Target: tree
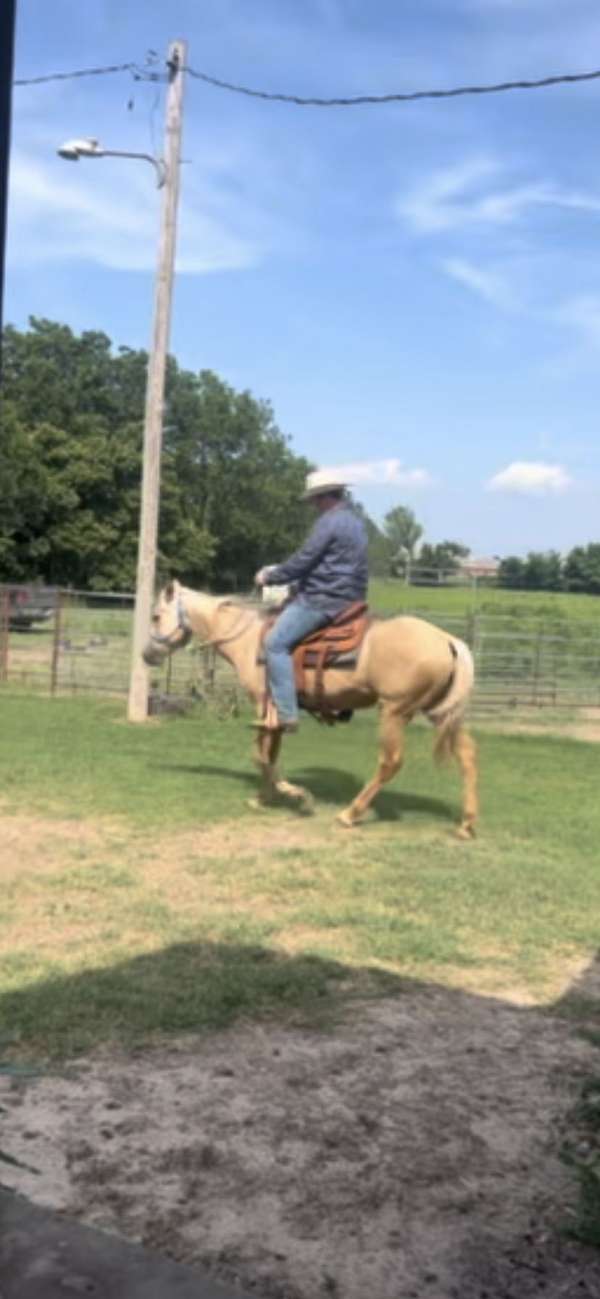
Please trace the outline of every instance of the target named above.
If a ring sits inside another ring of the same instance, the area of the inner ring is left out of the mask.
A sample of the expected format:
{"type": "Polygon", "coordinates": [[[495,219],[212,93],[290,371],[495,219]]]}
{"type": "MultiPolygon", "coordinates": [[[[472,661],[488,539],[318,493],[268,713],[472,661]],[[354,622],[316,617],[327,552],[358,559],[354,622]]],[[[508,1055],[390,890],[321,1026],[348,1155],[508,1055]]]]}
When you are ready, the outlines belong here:
{"type": "Polygon", "coordinates": [[[567,590],[576,591],[592,594],[600,594],[600,543],[591,543],[585,547],[575,547],[566,557],[563,570],[564,583],[567,590]]]}
{"type": "Polygon", "coordinates": [[[384,518],[383,532],[389,548],[391,565],[394,572],[409,576],[414,557],[415,548],[423,534],[423,528],[418,522],[412,510],[407,507],[399,505],[387,512],[384,518]]]}
{"type": "MultiPolygon", "coordinates": [[[[0,487],[4,504],[0,520],[0,578],[33,579],[90,589],[132,589],[135,581],[147,354],[124,347],[114,354],[108,336],[94,331],[75,336],[66,325],[32,318],[28,332],[7,328],[4,355],[3,438],[0,447],[0,487]]],[[[248,393],[237,393],[213,374],[184,371],[170,357],[167,369],[166,411],[159,528],[159,574],[173,573],[191,585],[247,586],[256,568],[296,548],[308,520],[301,495],[308,462],[294,455],[274,421],[271,408],[248,393]]]]}
{"type": "Polygon", "coordinates": [[[498,584],[503,587],[513,589],[546,590],[555,591],[563,588],[563,566],[560,554],[556,551],[551,550],[544,552],[529,552],[525,560],[514,556],[507,557],[501,561],[498,573],[498,584]]]}
{"type": "Polygon", "coordinates": [[[535,590],[560,590],[562,586],[562,561],[559,553],[555,551],[530,552],[525,562],[522,575],[524,588],[535,590]]]}
{"type": "Polygon", "coordinates": [[[513,589],[521,589],[523,586],[524,561],[519,557],[511,556],[501,560],[498,571],[498,585],[504,588],[513,589]]]}
{"type": "Polygon", "coordinates": [[[461,558],[466,558],[470,552],[468,548],[458,542],[447,540],[436,544],[424,543],[419,552],[417,564],[418,570],[429,571],[439,576],[456,572],[461,558]]]}
{"type": "Polygon", "coordinates": [[[287,441],[275,424],[269,404],[255,400],[249,393],[237,393],[214,374],[204,370],[198,377],[186,373],[168,387],[166,445],[173,462],[188,517],[193,517],[214,539],[214,554],[210,570],[218,587],[249,585],[256,570],[264,564],[276,562],[296,547],[307,527],[308,515],[302,494],[309,463],[291,452],[287,441]]]}
{"type": "Polygon", "coordinates": [[[368,543],[368,566],[370,575],[380,577],[389,576],[391,569],[391,548],[387,537],[371,518],[362,504],[354,499],[350,492],[349,499],[351,507],[363,521],[367,533],[368,543]]]}

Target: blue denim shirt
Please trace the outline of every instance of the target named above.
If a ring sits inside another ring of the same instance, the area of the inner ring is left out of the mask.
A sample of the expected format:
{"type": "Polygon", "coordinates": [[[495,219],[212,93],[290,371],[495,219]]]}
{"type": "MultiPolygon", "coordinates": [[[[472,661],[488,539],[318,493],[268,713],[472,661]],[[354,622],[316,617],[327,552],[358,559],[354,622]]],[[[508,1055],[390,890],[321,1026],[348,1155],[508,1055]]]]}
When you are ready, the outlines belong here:
{"type": "Polygon", "coordinates": [[[366,529],[358,516],[343,503],[330,508],[318,518],[303,546],[283,563],[269,568],[268,580],[275,585],[293,583],[297,584],[298,596],[307,604],[322,611],[327,616],[334,617],[347,605],[366,598],[368,578],[366,529]]]}

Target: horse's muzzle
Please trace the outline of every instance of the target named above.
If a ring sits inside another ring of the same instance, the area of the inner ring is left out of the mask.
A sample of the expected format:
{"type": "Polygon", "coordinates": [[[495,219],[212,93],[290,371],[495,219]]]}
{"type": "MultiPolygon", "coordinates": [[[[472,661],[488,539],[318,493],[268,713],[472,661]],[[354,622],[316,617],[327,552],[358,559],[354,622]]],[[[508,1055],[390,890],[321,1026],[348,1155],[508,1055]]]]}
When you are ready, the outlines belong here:
{"type": "Polygon", "coordinates": [[[157,644],[151,640],[149,640],[142,652],[142,657],[145,663],[151,667],[158,667],[163,663],[169,652],[167,647],[157,644]]]}

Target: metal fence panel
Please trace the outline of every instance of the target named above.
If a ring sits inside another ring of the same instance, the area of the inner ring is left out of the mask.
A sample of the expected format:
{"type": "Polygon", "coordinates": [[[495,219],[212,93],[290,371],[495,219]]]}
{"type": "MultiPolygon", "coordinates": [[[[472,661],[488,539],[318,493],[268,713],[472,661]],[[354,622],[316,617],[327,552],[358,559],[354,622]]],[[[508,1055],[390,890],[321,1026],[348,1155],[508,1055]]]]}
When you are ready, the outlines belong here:
{"type": "MultiPolygon", "coordinates": [[[[0,586],[0,682],[49,693],[127,695],[129,684],[134,595],[130,593],[91,593],[36,587],[0,586]]],[[[600,707],[600,615],[597,620],[520,619],[513,613],[474,610],[460,614],[420,609],[413,611],[465,640],[473,651],[476,668],[475,712],[504,707],[600,707]]],[[[235,707],[239,695],[231,669],[210,650],[193,643],[150,674],[152,692],[158,696],[189,700],[219,697],[226,707],[235,707]]]]}

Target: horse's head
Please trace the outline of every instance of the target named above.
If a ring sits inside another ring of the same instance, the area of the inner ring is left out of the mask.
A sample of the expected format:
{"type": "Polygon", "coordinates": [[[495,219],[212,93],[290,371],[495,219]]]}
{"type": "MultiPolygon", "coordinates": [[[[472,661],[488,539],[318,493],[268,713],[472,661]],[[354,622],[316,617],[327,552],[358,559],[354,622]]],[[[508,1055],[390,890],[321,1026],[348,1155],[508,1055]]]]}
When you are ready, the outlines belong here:
{"type": "Polygon", "coordinates": [[[150,637],[143,651],[143,659],[149,666],[158,667],[170,653],[187,645],[192,635],[192,628],[186,611],[183,594],[183,590],[178,582],[173,579],[160,592],[155,603],[152,616],[150,637]]]}

